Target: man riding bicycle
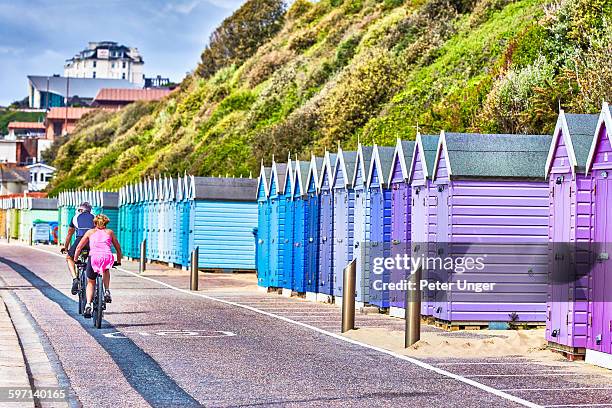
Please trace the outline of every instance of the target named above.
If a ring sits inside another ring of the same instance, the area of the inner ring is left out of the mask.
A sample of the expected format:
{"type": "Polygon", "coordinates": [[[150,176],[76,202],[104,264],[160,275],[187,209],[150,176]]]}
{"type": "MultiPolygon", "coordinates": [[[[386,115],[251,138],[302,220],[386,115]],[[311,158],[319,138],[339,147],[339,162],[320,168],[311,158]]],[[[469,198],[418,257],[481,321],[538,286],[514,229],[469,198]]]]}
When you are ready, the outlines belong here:
{"type": "Polygon", "coordinates": [[[86,233],[88,231],[94,227],[94,216],[91,212],[91,205],[87,202],[82,202],[79,206],[77,212],[70,223],[66,239],[63,247],[61,250],[62,253],[66,253],[66,259],[70,273],[73,279],[71,292],[74,296],[78,293],[79,281],[77,275],[74,254],[75,256],[75,251],[80,241],[86,233]],[[71,247],[70,243],[71,240],[76,231],[75,240],[71,247]]]}

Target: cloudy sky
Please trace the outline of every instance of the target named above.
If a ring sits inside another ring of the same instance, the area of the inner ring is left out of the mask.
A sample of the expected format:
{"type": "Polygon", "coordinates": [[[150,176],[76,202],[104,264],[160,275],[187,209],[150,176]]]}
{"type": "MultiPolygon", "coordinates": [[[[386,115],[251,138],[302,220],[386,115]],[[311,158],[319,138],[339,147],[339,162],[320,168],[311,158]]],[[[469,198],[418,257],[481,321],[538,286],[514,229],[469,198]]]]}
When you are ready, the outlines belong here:
{"type": "Polygon", "coordinates": [[[64,61],[86,47],[88,42],[107,40],[139,48],[145,61],[144,70],[146,76],[161,75],[175,81],[180,81],[188,71],[194,69],[210,34],[221,21],[239,7],[243,0],[100,0],[93,1],[73,0],[0,0],[0,107],[27,96],[27,74],[40,75],[63,74],[64,61]]]}

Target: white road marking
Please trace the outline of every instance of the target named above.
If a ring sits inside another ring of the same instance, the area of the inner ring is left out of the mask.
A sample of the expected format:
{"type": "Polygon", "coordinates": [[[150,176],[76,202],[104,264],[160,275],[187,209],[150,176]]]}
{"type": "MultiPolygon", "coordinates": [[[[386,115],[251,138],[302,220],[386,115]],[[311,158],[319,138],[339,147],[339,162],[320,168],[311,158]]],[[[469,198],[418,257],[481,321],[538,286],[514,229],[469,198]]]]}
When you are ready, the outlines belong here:
{"type": "Polygon", "coordinates": [[[598,374],[580,373],[564,373],[552,372],[548,373],[536,372],[537,373],[521,374],[493,374],[471,375],[466,376],[470,378],[481,377],[523,377],[546,376],[595,376],[598,374]]]}
{"type": "Polygon", "coordinates": [[[530,388],[508,389],[501,390],[504,391],[510,392],[523,391],[573,391],[604,390],[612,390],[612,387],[566,387],[562,388],[530,388]]]}
{"type": "MultiPolygon", "coordinates": [[[[196,292],[185,289],[178,288],[164,282],[117,267],[116,269],[136,277],[156,283],[160,285],[184,294],[200,297],[212,301],[217,302],[244,309],[302,327],[347,343],[359,346],[405,361],[409,362],[419,367],[453,379],[502,398],[530,408],[543,408],[542,406],[499,390],[457,374],[453,373],[411,357],[403,355],[375,346],[371,345],[334,333],[303,323],[288,318],[263,311],[254,307],[241,304],[231,301],[216,298],[196,292]]],[[[54,253],[40,248],[32,247],[30,248],[63,258],[63,255],[54,253]]]]}
{"type": "Polygon", "coordinates": [[[564,407],[597,407],[612,406],[612,403],[603,403],[599,404],[571,404],[553,405],[549,405],[543,406],[543,408],[564,407]]]}

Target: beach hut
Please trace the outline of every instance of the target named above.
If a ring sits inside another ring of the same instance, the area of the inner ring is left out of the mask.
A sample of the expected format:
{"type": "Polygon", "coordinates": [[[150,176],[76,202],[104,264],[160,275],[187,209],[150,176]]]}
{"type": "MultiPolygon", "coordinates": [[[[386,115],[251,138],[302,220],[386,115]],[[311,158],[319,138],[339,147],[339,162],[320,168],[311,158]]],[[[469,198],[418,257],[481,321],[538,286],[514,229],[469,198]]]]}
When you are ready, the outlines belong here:
{"type": "Polygon", "coordinates": [[[586,361],[612,370],[612,262],[611,258],[612,248],[612,180],[611,174],[612,170],[612,113],[608,104],[604,102],[599,118],[587,161],[587,172],[593,179],[593,187],[591,194],[594,205],[594,240],[593,267],[588,275],[588,297],[589,301],[587,323],[587,340],[586,361]]]}
{"type": "MultiPolygon", "coordinates": [[[[141,246],[143,242],[147,237],[147,221],[145,209],[145,195],[146,185],[143,179],[134,186],[133,196],[134,220],[133,229],[137,234],[137,238],[134,243],[133,241],[135,257],[139,258],[141,254],[140,253],[141,246]]],[[[143,254],[146,260],[147,255],[146,250],[146,244],[144,248],[145,253],[143,254]]]]}
{"type": "Polygon", "coordinates": [[[257,180],[250,178],[233,178],[195,177],[191,176],[189,189],[191,205],[189,215],[189,222],[192,227],[189,242],[189,255],[197,247],[199,251],[199,268],[227,271],[238,271],[255,270],[255,242],[253,236],[253,230],[257,225],[257,205],[256,198],[257,180]]]}
{"type": "Polygon", "coordinates": [[[37,224],[47,224],[56,223],[58,219],[58,201],[54,198],[36,198],[24,196],[15,200],[20,213],[19,219],[20,225],[18,238],[24,242],[28,242],[32,236],[33,241],[41,241],[47,243],[51,241],[50,232],[50,228],[46,229],[46,237],[37,237],[34,231],[37,224]]]}
{"type": "Polygon", "coordinates": [[[589,255],[589,244],[593,239],[592,216],[592,177],[586,175],[586,162],[598,119],[598,115],[581,114],[568,114],[560,110],[545,166],[546,173],[549,183],[549,266],[546,338],[550,347],[564,352],[571,356],[584,355],[587,336],[588,285],[589,255]]]}
{"type": "Polygon", "coordinates": [[[454,285],[449,288],[440,288],[434,293],[433,315],[437,320],[449,325],[473,325],[486,326],[491,322],[504,322],[515,325],[541,325],[546,319],[548,216],[548,185],[542,165],[546,161],[552,137],[548,135],[510,135],[446,133],[441,131],[433,171],[432,182],[435,194],[430,224],[434,221],[437,263],[428,272],[428,279],[454,285]]]}
{"type": "Polygon", "coordinates": [[[284,185],[278,199],[284,203],[281,207],[284,209],[284,221],[283,223],[284,229],[282,241],[283,248],[282,253],[282,272],[280,284],[283,290],[283,295],[287,296],[291,295],[294,276],[293,258],[294,240],[293,241],[295,221],[294,216],[295,212],[292,195],[294,184],[294,164],[289,156],[285,170],[284,185]]]}
{"type": "Polygon", "coordinates": [[[306,284],[307,252],[309,233],[309,214],[307,186],[306,183],[310,166],[310,162],[304,162],[297,159],[293,165],[293,179],[291,192],[294,224],[292,241],[293,277],[291,286],[293,290],[299,293],[306,293],[306,284]]]}
{"type": "Polygon", "coordinates": [[[270,248],[270,220],[269,185],[268,181],[271,175],[271,167],[265,167],[262,160],[259,176],[257,182],[257,195],[256,195],[258,210],[257,239],[256,256],[256,266],[258,282],[258,286],[266,288],[270,286],[269,252],[270,248]]]}
{"type": "Polygon", "coordinates": [[[269,253],[270,287],[280,288],[284,279],[283,263],[285,231],[284,219],[285,215],[285,200],[281,199],[285,182],[286,170],[287,164],[276,163],[273,159],[270,181],[269,193],[270,211],[270,242],[269,253]]]}
{"type": "Polygon", "coordinates": [[[0,237],[5,238],[9,237],[9,226],[10,220],[9,215],[9,211],[14,205],[14,199],[11,197],[0,198],[0,237]]]}
{"type": "Polygon", "coordinates": [[[384,259],[390,257],[392,206],[392,195],[389,175],[394,161],[395,147],[382,147],[375,144],[367,178],[367,189],[370,201],[370,227],[368,239],[370,250],[366,258],[364,275],[368,280],[370,294],[368,302],[373,305],[383,308],[389,308],[389,291],[380,286],[391,281],[388,273],[375,274],[372,267],[375,258],[384,259]],[[378,280],[377,285],[373,284],[378,280]]]}
{"type": "Polygon", "coordinates": [[[304,199],[306,223],[305,225],[307,238],[306,253],[306,261],[304,274],[306,297],[309,300],[316,300],[317,296],[319,271],[320,217],[320,208],[321,204],[318,187],[319,183],[319,175],[322,169],[324,158],[311,155],[311,158],[306,179],[304,185],[306,191],[306,195],[304,199]]]}
{"type": "MultiPolygon", "coordinates": [[[[409,177],[407,181],[411,190],[411,216],[410,220],[411,230],[410,236],[411,246],[410,250],[411,256],[421,256],[428,255],[430,239],[435,242],[436,231],[430,227],[430,216],[435,221],[434,205],[436,192],[431,186],[431,178],[439,140],[439,135],[422,135],[417,132],[412,158],[409,168],[409,177]]],[[[433,312],[433,302],[429,292],[424,290],[421,294],[421,313],[425,316],[431,316],[433,312]]],[[[422,268],[422,279],[427,280],[427,268],[422,268]]],[[[401,313],[403,317],[403,308],[401,313]]]]}
{"type": "Polygon", "coordinates": [[[183,178],[178,174],[176,179],[171,178],[170,181],[171,187],[170,210],[172,213],[172,230],[169,236],[170,241],[168,245],[170,263],[174,266],[182,265],[181,261],[181,241],[182,209],[181,209],[183,193],[183,178]]]}
{"type": "Polygon", "coordinates": [[[318,288],[316,298],[320,301],[331,301],[330,297],[333,293],[333,265],[334,215],[334,201],[331,187],[333,174],[336,161],[336,154],[331,154],[326,151],[320,174],[319,184],[318,185],[320,204],[319,227],[319,249],[318,288]]]}
{"type": "Polygon", "coordinates": [[[91,199],[92,211],[93,215],[104,214],[109,218],[108,228],[118,232],[119,226],[119,192],[97,191],[91,191],[89,195],[91,199]]]}
{"type": "Polygon", "coordinates": [[[370,293],[368,267],[370,243],[370,192],[367,187],[368,177],[368,173],[374,148],[369,146],[364,146],[359,143],[356,157],[355,170],[352,176],[351,184],[353,185],[354,193],[354,206],[353,229],[354,233],[353,242],[353,257],[356,261],[356,302],[361,305],[368,301],[370,293]]]}
{"type": "Polygon", "coordinates": [[[352,177],[354,173],[357,155],[357,151],[345,152],[339,147],[332,182],[332,187],[334,204],[333,209],[333,219],[334,233],[333,248],[334,260],[333,295],[337,298],[336,301],[340,303],[343,292],[343,270],[353,258],[354,218],[354,205],[355,195],[352,183],[352,177]]]}
{"type": "MultiPolygon", "coordinates": [[[[398,138],[395,146],[388,177],[391,193],[391,214],[390,243],[390,254],[393,258],[410,254],[411,228],[411,189],[408,181],[410,165],[414,151],[415,141],[402,141],[398,138]]],[[[382,275],[388,274],[388,279],[394,290],[382,291],[380,298],[388,298],[389,312],[391,316],[404,317],[405,302],[406,292],[395,287],[406,278],[409,271],[393,267],[390,271],[384,271],[382,275]]]]}
{"type": "Polygon", "coordinates": [[[77,192],[69,190],[71,191],[65,191],[59,194],[58,199],[58,220],[59,224],[58,233],[58,241],[62,246],[65,241],[70,224],[76,212],[76,208],[81,203],[77,203],[77,192]]]}

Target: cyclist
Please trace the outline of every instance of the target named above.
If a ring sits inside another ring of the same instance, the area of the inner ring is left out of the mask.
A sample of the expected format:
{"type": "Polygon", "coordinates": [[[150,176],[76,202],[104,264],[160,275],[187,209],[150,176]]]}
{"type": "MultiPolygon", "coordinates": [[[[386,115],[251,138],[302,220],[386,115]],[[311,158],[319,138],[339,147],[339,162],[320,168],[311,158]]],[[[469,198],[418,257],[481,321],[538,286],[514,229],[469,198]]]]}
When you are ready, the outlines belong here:
{"type": "Polygon", "coordinates": [[[86,293],[87,301],[84,312],[84,317],[88,318],[91,317],[93,307],[92,303],[95,285],[95,281],[98,274],[102,274],[105,290],[104,299],[106,303],[111,303],[112,299],[110,291],[110,269],[115,262],[111,248],[111,244],[115,248],[117,255],[117,260],[116,264],[120,265],[122,256],[121,249],[114,232],[106,227],[109,222],[109,218],[105,214],[100,214],[94,217],[95,228],[87,231],[80,241],[76,249],[75,254],[77,258],[83,248],[89,243],[90,251],[87,265],[87,275],[88,281],[86,293]]]}
{"type": "Polygon", "coordinates": [[[82,202],[77,210],[77,212],[70,222],[66,239],[63,247],[61,250],[62,253],[66,253],[66,259],[70,273],[73,278],[71,292],[73,295],[77,295],[79,282],[77,276],[75,260],[79,258],[75,258],[75,251],[80,241],[87,231],[94,228],[94,217],[91,213],[91,205],[87,202],[82,202]],[[71,247],[70,242],[76,231],[75,241],[71,247]]]}

